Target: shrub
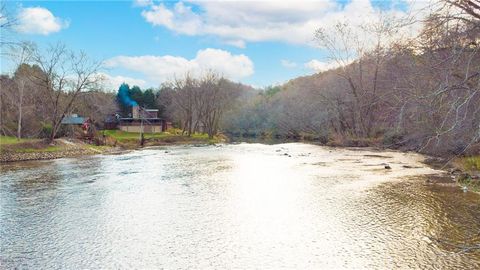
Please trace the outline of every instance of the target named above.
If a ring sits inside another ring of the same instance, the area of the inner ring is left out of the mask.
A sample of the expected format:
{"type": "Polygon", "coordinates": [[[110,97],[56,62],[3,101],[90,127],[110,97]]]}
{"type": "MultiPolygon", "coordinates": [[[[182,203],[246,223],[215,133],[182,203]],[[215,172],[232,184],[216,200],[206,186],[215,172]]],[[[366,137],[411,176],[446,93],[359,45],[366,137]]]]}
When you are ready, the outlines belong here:
{"type": "Polygon", "coordinates": [[[463,158],[463,163],[465,168],[472,171],[480,171],[480,156],[474,156],[470,157],[467,157],[463,158]]]}
{"type": "Polygon", "coordinates": [[[53,129],[52,125],[47,123],[42,122],[42,127],[39,136],[41,138],[49,138],[50,135],[53,129]]]}
{"type": "Polygon", "coordinates": [[[383,136],[383,144],[387,146],[401,146],[404,139],[404,134],[400,132],[392,131],[387,131],[383,136]]]}

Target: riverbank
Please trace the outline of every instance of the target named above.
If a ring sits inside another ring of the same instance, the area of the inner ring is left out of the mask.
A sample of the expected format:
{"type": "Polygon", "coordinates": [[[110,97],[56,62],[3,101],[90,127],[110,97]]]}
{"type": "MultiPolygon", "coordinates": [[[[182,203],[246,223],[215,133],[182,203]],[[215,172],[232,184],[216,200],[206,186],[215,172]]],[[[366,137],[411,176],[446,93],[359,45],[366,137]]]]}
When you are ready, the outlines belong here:
{"type": "Polygon", "coordinates": [[[179,134],[165,132],[156,134],[145,134],[142,144],[140,134],[113,130],[108,130],[99,135],[102,137],[96,141],[102,145],[96,145],[76,139],[68,138],[61,138],[57,139],[52,143],[47,143],[41,139],[22,139],[18,140],[14,137],[0,136],[0,163],[37,160],[43,160],[70,157],[76,157],[88,155],[113,153],[128,150],[137,149],[148,146],[156,146],[182,144],[211,144],[225,142],[226,138],[222,136],[216,136],[210,140],[206,134],[193,134],[190,137],[179,134]]]}
{"type": "Polygon", "coordinates": [[[101,135],[103,138],[103,144],[110,146],[123,148],[124,149],[135,149],[147,146],[157,146],[181,144],[214,144],[228,141],[227,137],[220,135],[215,136],[210,139],[207,134],[193,133],[191,136],[183,135],[180,130],[172,130],[168,132],[144,134],[143,141],[139,133],[131,132],[126,132],[118,130],[104,130],[101,135]]]}
{"type": "Polygon", "coordinates": [[[41,160],[83,156],[110,152],[117,150],[115,147],[105,146],[98,146],[85,143],[79,140],[61,138],[56,140],[52,143],[47,143],[41,139],[28,139],[14,140],[10,137],[1,136],[0,141],[0,163],[20,161],[41,160]]]}
{"type": "Polygon", "coordinates": [[[437,157],[429,157],[424,160],[424,163],[432,168],[439,170],[443,170],[449,174],[445,177],[436,179],[431,179],[431,183],[444,185],[445,184],[454,184],[459,186],[466,191],[469,190],[480,194],[480,156],[476,155],[477,156],[469,156],[449,158],[437,157]]]}
{"type": "MultiPolygon", "coordinates": [[[[175,132],[168,132],[152,134],[145,134],[142,146],[140,134],[120,131],[116,130],[106,130],[100,134],[101,138],[100,140],[103,145],[98,146],[87,143],[80,140],[63,138],[58,139],[52,144],[48,144],[44,141],[40,139],[24,139],[18,140],[13,137],[0,136],[0,163],[23,161],[55,159],[69,157],[76,157],[89,155],[115,153],[127,150],[139,149],[143,147],[185,144],[212,144],[230,141],[225,136],[217,136],[210,140],[206,134],[193,134],[189,137],[175,132]]],[[[431,180],[430,184],[453,185],[459,185],[468,190],[480,192],[480,156],[460,157],[450,160],[445,158],[425,156],[424,163],[433,168],[442,170],[448,173],[443,177],[431,180]]],[[[281,141],[266,141],[267,144],[273,144],[278,143],[281,141]]],[[[371,149],[383,150],[385,147],[371,147],[371,149]]],[[[328,146],[336,148],[351,148],[343,146],[328,146]]]]}

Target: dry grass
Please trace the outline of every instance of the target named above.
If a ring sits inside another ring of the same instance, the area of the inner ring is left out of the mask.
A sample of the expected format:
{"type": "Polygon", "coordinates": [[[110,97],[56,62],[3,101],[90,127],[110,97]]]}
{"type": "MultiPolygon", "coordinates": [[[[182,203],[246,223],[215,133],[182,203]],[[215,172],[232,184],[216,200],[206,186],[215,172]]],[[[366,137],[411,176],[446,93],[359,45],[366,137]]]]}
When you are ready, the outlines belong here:
{"type": "Polygon", "coordinates": [[[480,156],[471,156],[469,157],[464,157],[460,159],[460,162],[464,168],[465,169],[471,171],[480,171],[480,156]]]}

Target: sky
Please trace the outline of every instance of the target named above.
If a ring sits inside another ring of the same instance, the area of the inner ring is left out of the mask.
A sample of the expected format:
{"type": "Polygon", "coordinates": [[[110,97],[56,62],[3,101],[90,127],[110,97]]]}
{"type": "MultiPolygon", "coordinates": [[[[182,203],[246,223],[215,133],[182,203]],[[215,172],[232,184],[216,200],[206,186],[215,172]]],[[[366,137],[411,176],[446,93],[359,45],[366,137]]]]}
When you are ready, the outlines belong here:
{"type": "MultiPolygon", "coordinates": [[[[8,36],[17,41],[27,40],[34,41],[41,49],[61,41],[75,51],[83,50],[92,58],[103,62],[102,72],[108,80],[110,88],[125,82],[142,87],[157,87],[162,83],[189,72],[199,74],[207,70],[213,70],[232,80],[258,87],[280,84],[296,77],[315,73],[333,66],[327,52],[314,41],[314,31],[320,27],[327,29],[338,22],[347,22],[356,25],[376,20],[381,14],[403,15],[413,8],[423,4],[423,2],[353,0],[295,1],[291,0],[265,1],[161,1],[144,0],[123,1],[6,1],[7,9],[17,22],[8,36]]],[[[1,73],[12,72],[13,64],[2,54],[1,73]]]]}

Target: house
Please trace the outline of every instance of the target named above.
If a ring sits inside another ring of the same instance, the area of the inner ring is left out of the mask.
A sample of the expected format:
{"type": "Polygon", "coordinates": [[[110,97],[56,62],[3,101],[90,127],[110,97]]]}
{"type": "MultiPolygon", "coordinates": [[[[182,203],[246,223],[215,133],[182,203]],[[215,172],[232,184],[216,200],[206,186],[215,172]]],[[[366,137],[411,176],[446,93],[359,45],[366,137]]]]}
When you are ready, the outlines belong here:
{"type": "Polygon", "coordinates": [[[76,114],[71,114],[64,117],[61,122],[62,125],[76,125],[80,126],[83,125],[87,118],[81,117],[76,114]]]}
{"type": "MultiPolygon", "coordinates": [[[[149,133],[158,133],[166,131],[169,126],[169,122],[166,122],[165,120],[158,117],[158,109],[146,109],[139,106],[132,106],[132,110],[131,117],[125,118],[118,117],[116,127],[120,130],[127,132],[133,132],[142,133],[140,132],[149,133]]],[[[105,122],[106,126],[112,126],[111,122],[109,123],[105,122]]],[[[113,119],[109,119],[110,121],[113,119]]]]}
{"type": "Polygon", "coordinates": [[[109,115],[104,119],[104,129],[111,130],[116,129],[118,128],[118,124],[120,117],[121,116],[117,113],[109,115]]]}
{"type": "Polygon", "coordinates": [[[77,114],[71,114],[66,116],[62,119],[61,123],[63,134],[69,136],[82,137],[92,137],[94,133],[94,126],[90,118],[78,116],[77,114]]]}

